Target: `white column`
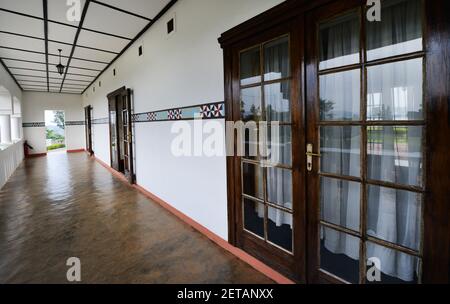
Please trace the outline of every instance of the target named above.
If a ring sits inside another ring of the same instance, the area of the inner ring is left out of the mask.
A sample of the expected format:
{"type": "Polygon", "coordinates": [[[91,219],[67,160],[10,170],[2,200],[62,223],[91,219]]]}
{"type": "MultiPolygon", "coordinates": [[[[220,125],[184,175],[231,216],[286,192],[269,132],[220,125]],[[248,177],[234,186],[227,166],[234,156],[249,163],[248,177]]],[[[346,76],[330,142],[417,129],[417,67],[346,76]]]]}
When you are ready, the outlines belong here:
{"type": "Polygon", "coordinates": [[[22,127],[23,122],[21,117],[18,118],[19,130],[19,138],[22,139],[24,138],[23,131],[23,125],[22,127]]]}
{"type": "Polygon", "coordinates": [[[0,115],[0,135],[1,143],[4,144],[9,144],[12,142],[11,139],[11,120],[10,115],[0,115]]]}
{"type": "Polygon", "coordinates": [[[21,138],[20,131],[20,119],[17,117],[11,117],[11,135],[13,142],[14,140],[18,140],[21,138]]]}

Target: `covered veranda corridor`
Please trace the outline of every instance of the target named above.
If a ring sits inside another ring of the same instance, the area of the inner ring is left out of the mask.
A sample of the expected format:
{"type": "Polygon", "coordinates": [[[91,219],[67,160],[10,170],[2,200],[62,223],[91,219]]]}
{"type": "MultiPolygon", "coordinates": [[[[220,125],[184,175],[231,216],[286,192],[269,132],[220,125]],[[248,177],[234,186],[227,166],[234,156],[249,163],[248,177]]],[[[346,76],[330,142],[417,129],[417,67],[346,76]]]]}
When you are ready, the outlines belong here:
{"type": "Polygon", "coordinates": [[[0,191],[0,281],[4,283],[67,283],[66,275],[68,268],[65,263],[69,257],[80,257],[82,283],[274,283],[270,279],[247,264],[223,249],[164,209],[112,174],[85,153],[55,153],[45,157],[26,159],[0,191]]]}

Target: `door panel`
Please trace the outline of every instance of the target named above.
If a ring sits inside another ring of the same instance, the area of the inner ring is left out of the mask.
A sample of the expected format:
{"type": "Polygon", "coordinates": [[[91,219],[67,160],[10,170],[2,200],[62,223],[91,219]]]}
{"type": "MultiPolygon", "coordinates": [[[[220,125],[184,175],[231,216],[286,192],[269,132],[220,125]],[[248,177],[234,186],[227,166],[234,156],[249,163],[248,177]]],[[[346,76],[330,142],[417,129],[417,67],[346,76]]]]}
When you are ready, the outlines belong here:
{"type": "Polygon", "coordinates": [[[134,183],[135,179],[133,161],[133,139],[132,134],[133,130],[132,125],[132,121],[131,90],[124,87],[113,92],[108,95],[110,116],[110,129],[111,151],[111,166],[118,171],[123,173],[130,183],[134,183]]]}
{"type": "Polygon", "coordinates": [[[131,110],[130,90],[129,89],[122,91],[121,97],[122,101],[121,118],[122,125],[123,143],[122,142],[123,151],[124,173],[130,183],[134,183],[133,153],[133,142],[132,131],[131,114],[132,108],[131,110]]]}
{"type": "MultiPolygon", "coordinates": [[[[272,94],[264,81],[272,78],[264,70],[266,66],[263,52],[272,45],[260,46],[282,36],[281,24],[296,23],[290,41],[291,76],[297,80],[289,83],[291,93],[292,169],[294,254],[302,252],[303,256],[292,261],[270,245],[286,244],[273,238],[267,228],[270,217],[266,217],[267,210],[273,202],[282,212],[286,199],[268,199],[267,182],[267,169],[249,150],[260,148],[245,135],[246,144],[242,158],[228,157],[227,162],[229,240],[285,274],[297,273],[296,279],[313,283],[371,283],[366,276],[367,268],[374,263],[370,258],[377,258],[383,283],[447,283],[449,278],[448,204],[449,190],[448,157],[449,69],[447,16],[448,0],[384,0],[381,4],[381,22],[368,22],[366,18],[367,0],[320,0],[314,1],[287,1],[260,15],[222,34],[219,40],[224,50],[225,95],[227,120],[268,120],[266,95],[272,94]],[[296,224],[304,220],[307,224],[305,238],[305,227],[296,224]],[[240,107],[241,95],[246,107],[240,107]],[[300,260],[306,256],[307,262],[300,260]]],[[[279,83],[286,70],[280,65],[274,70],[279,83]]],[[[289,157],[280,162],[289,168],[289,157]]],[[[287,122],[281,110],[278,120],[287,122]]]]}
{"type": "Polygon", "coordinates": [[[237,150],[243,153],[233,157],[235,193],[235,228],[237,245],[290,277],[300,281],[305,279],[304,250],[305,239],[304,188],[302,188],[304,156],[300,154],[302,139],[300,130],[303,126],[301,101],[300,69],[299,60],[302,55],[299,51],[298,42],[302,41],[301,22],[293,22],[275,28],[259,36],[255,36],[235,47],[233,53],[234,63],[233,67],[234,75],[233,121],[247,123],[248,129],[241,134],[243,150],[239,149],[239,138],[237,150]]]}
{"type": "Polygon", "coordinates": [[[381,273],[381,283],[421,283],[422,259],[424,180],[425,115],[423,101],[423,64],[425,56],[422,43],[422,0],[394,0],[382,2],[382,22],[371,23],[365,19],[365,8],[360,1],[341,1],[320,8],[308,15],[307,26],[310,30],[307,37],[307,107],[308,111],[307,138],[315,153],[307,180],[308,198],[308,269],[309,282],[376,283],[367,272],[374,265],[381,273]]]}
{"type": "Polygon", "coordinates": [[[110,138],[110,149],[111,167],[120,172],[120,166],[119,155],[120,151],[118,141],[118,134],[117,103],[116,96],[114,95],[108,97],[109,109],[109,116],[110,138]]]}
{"type": "Polygon", "coordinates": [[[92,144],[92,108],[91,106],[87,106],[86,108],[85,106],[85,127],[86,147],[86,151],[91,155],[93,155],[94,154],[92,144]]]}

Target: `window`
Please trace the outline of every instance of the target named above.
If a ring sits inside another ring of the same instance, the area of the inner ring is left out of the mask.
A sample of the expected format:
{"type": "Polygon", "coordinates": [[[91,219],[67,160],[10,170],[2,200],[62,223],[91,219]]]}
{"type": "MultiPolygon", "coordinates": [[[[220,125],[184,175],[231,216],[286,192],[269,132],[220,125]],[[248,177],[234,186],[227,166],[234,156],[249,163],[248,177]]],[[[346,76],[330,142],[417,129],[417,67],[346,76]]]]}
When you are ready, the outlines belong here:
{"type": "Polygon", "coordinates": [[[173,17],[172,19],[170,19],[167,23],[167,33],[170,34],[175,30],[175,25],[173,17]]]}
{"type": "Polygon", "coordinates": [[[422,225],[425,185],[423,172],[424,162],[423,155],[425,118],[423,108],[423,71],[424,57],[422,42],[421,2],[417,0],[385,0],[382,5],[382,22],[366,22],[364,34],[360,26],[362,10],[351,12],[320,24],[319,33],[320,60],[319,64],[320,132],[320,236],[320,270],[351,283],[371,283],[366,279],[367,261],[374,258],[380,262],[382,283],[417,283],[421,281],[422,240],[422,225]],[[366,37],[366,42],[360,43],[362,34],[366,37]]]}
{"type": "Polygon", "coordinates": [[[289,36],[286,35],[240,52],[240,92],[241,120],[245,122],[254,121],[258,139],[252,139],[263,151],[254,155],[247,155],[241,159],[243,224],[244,230],[267,243],[289,253],[293,253],[293,214],[292,151],[290,85],[290,79],[289,36]],[[260,121],[279,122],[279,128],[268,127],[267,134],[263,134],[258,125],[260,121]]]}

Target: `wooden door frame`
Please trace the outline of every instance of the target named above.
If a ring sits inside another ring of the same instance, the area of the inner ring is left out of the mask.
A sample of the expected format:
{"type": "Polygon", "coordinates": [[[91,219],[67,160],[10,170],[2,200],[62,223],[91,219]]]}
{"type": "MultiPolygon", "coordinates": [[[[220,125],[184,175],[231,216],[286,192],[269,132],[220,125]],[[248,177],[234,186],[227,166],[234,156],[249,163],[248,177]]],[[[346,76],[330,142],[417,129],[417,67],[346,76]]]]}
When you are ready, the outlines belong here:
{"type": "MultiPolygon", "coordinates": [[[[450,132],[450,59],[449,22],[445,12],[450,11],[450,2],[443,0],[425,1],[425,31],[424,35],[425,45],[426,81],[424,102],[426,114],[426,143],[425,152],[428,156],[424,165],[426,178],[426,190],[424,212],[423,276],[422,283],[450,283],[450,224],[448,220],[450,216],[450,142],[447,137],[450,132]]],[[[346,5],[344,0],[289,0],[253,18],[222,34],[219,40],[224,52],[224,73],[226,121],[233,121],[233,99],[236,93],[233,88],[238,80],[233,69],[233,63],[237,60],[235,54],[235,47],[244,40],[265,32],[278,25],[291,19],[303,20],[312,10],[329,3],[339,3],[335,5],[346,5]]],[[[236,169],[234,157],[227,157],[227,179],[229,242],[233,245],[239,247],[236,232],[236,222],[235,197],[239,190],[235,180],[236,169]]],[[[311,105],[310,83],[306,83],[306,75],[311,72],[310,62],[303,58],[301,64],[302,68],[299,78],[300,83],[304,85],[306,97],[306,108],[305,119],[316,114],[314,109],[311,105]]],[[[314,222],[308,215],[308,236],[312,237],[311,230],[314,222]]],[[[308,263],[306,267],[310,279],[313,266],[308,263]]],[[[364,5],[366,1],[360,0],[360,5],[364,5]]],[[[302,282],[309,278],[300,278],[302,282]]],[[[305,50],[307,54],[313,50],[305,50]]],[[[308,257],[313,253],[307,252],[308,257]]]]}
{"type": "MultiPolygon", "coordinates": [[[[306,109],[307,115],[306,132],[305,134],[307,142],[313,144],[316,153],[318,153],[320,137],[319,134],[319,116],[320,106],[318,102],[319,89],[318,80],[318,66],[316,57],[318,53],[318,30],[316,27],[317,20],[328,20],[340,14],[358,10],[361,6],[361,0],[347,0],[343,2],[338,1],[331,3],[326,7],[311,11],[305,18],[305,23],[309,30],[305,36],[307,43],[305,44],[307,55],[305,59],[306,64],[305,69],[305,80],[308,86],[306,94],[306,109]]],[[[308,281],[312,283],[332,283],[341,284],[340,280],[331,275],[328,275],[320,270],[320,230],[319,232],[320,220],[319,208],[320,200],[320,179],[319,174],[320,158],[313,157],[313,171],[309,172],[307,177],[308,225],[307,230],[309,242],[307,249],[308,253],[308,281]]],[[[360,42],[365,44],[363,35],[360,34],[360,42]]],[[[359,213],[363,213],[363,205],[359,213]]],[[[364,111],[362,105],[360,111],[364,111]]],[[[362,149],[360,154],[363,155],[362,149]]],[[[359,20],[361,24],[363,20],[359,20]]]]}
{"type": "Polygon", "coordinates": [[[85,110],[85,123],[86,121],[85,128],[86,146],[86,150],[91,156],[94,155],[93,147],[92,134],[92,114],[91,112],[93,108],[90,104],[84,108],[85,110]]]}
{"type": "MultiPolygon", "coordinates": [[[[228,169],[234,172],[233,176],[228,175],[229,185],[234,184],[227,190],[232,191],[234,203],[228,206],[234,210],[232,214],[233,227],[230,227],[230,232],[233,236],[235,243],[238,247],[244,248],[253,255],[276,268],[281,272],[292,279],[304,282],[300,274],[304,273],[306,257],[302,249],[306,244],[304,209],[304,192],[298,182],[303,174],[300,155],[303,155],[302,137],[299,130],[303,127],[303,107],[296,102],[291,102],[292,115],[291,120],[291,135],[293,139],[292,152],[292,173],[293,203],[293,237],[293,253],[290,254],[254,237],[243,231],[242,210],[241,180],[240,176],[241,168],[241,157],[228,157],[227,161],[229,164],[228,169]]],[[[300,21],[293,19],[291,21],[275,27],[266,32],[254,35],[251,38],[234,45],[232,49],[233,62],[232,63],[233,79],[239,79],[238,64],[239,58],[238,54],[240,50],[255,46],[288,34],[290,39],[289,45],[291,78],[289,81],[291,86],[290,93],[290,100],[303,100],[303,96],[298,96],[302,91],[300,87],[301,67],[299,58],[303,56],[297,44],[291,41],[303,41],[303,33],[300,21]]],[[[232,83],[233,103],[227,103],[227,121],[239,121],[241,116],[239,104],[240,96],[240,88],[239,81],[232,83]]]]}
{"type": "MultiPolygon", "coordinates": [[[[119,151],[117,156],[119,160],[119,168],[120,166],[120,144],[119,128],[122,126],[119,126],[119,115],[122,115],[122,109],[119,110],[116,98],[118,97],[122,98],[125,96],[128,100],[129,109],[128,114],[128,125],[129,133],[132,139],[129,143],[129,153],[130,155],[129,160],[130,174],[126,174],[119,170],[120,173],[123,173],[130,183],[133,184],[135,180],[133,153],[133,138],[132,115],[132,111],[131,90],[123,86],[107,95],[108,105],[109,134],[109,138],[111,138],[111,116],[109,112],[109,104],[112,99],[116,100],[115,101],[116,118],[116,135],[117,144],[119,151]]],[[[110,141],[110,152],[111,166],[113,169],[112,160],[112,147],[110,141]]]]}
{"type": "Polygon", "coordinates": [[[108,116],[109,136],[109,140],[110,162],[110,167],[119,172],[120,172],[119,152],[114,156],[117,160],[117,168],[113,162],[113,151],[111,139],[112,134],[111,115],[111,103],[114,102],[115,115],[116,119],[115,129],[116,133],[116,146],[120,149],[118,137],[117,110],[117,99],[116,101],[117,94],[114,94],[121,89],[119,89],[107,95],[108,105],[108,116]]]}
{"type": "MultiPolygon", "coordinates": [[[[126,89],[121,93],[121,97],[126,99],[126,101],[122,99],[122,103],[126,102],[126,106],[127,110],[126,109],[127,121],[127,134],[124,134],[124,145],[128,145],[128,155],[123,155],[128,158],[128,162],[129,172],[126,171],[124,166],[124,175],[132,185],[135,181],[134,167],[133,150],[133,139],[132,114],[131,89],[126,89]]],[[[124,110],[122,108],[121,115],[122,115],[124,110]]],[[[123,116],[122,118],[122,124],[123,122],[123,116]]]]}

